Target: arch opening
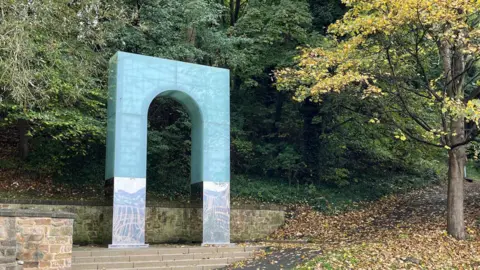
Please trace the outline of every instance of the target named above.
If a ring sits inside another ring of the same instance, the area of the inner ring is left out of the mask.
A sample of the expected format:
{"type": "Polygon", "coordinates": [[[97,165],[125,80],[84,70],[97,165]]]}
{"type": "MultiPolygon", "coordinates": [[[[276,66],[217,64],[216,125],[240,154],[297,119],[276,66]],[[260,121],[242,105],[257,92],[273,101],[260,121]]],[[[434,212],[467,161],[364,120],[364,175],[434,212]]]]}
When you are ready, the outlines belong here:
{"type": "MultiPolygon", "coordinates": [[[[153,227],[151,222],[147,222],[145,233],[146,241],[150,243],[202,243],[202,215],[198,208],[203,207],[199,203],[201,198],[196,186],[192,186],[191,181],[201,181],[195,172],[201,170],[201,164],[195,163],[193,155],[199,151],[192,150],[195,146],[192,140],[192,130],[197,123],[192,123],[192,117],[199,111],[189,109],[186,105],[172,96],[160,94],[154,98],[148,109],[147,140],[147,172],[146,176],[147,194],[146,200],[147,204],[157,201],[168,201],[174,204],[178,203],[182,205],[191,199],[195,202],[191,207],[182,208],[181,213],[169,224],[165,224],[160,227],[153,227]],[[193,189],[195,196],[190,196],[193,189]]],[[[165,210],[158,210],[150,214],[149,218],[158,219],[151,215],[167,215],[171,213],[166,207],[165,210]],[[167,211],[160,214],[159,211],[167,211]]]]}
{"type": "MultiPolygon", "coordinates": [[[[157,100],[171,101],[168,105],[172,105],[172,102],[178,102],[186,113],[187,113],[190,120],[191,131],[190,132],[190,141],[191,145],[190,152],[190,184],[202,182],[203,158],[203,119],[201,110],[196,101],[186,93],[176,90],[168,90],[160,93],[153,98],[148,104],[147,110],[148,120],[150,117],[150,110],[157,100]]],[[[198,194],[192,195],[192,199],[198,198],[198,194]]],[[[192,188],[192,193],[197,192],[196,188],[192,188]]]]}
{"type": "Polygon", "coordinates": [[[147,181],[147,201],[171,201],[177,200],[185,201],[184,197],[190,189],[191,138],[191,120],[188,112],[177,100],[167,97],[157,96],[151,103],[148,111],[147,136],[147,171],[146,175],[147,181]]]}

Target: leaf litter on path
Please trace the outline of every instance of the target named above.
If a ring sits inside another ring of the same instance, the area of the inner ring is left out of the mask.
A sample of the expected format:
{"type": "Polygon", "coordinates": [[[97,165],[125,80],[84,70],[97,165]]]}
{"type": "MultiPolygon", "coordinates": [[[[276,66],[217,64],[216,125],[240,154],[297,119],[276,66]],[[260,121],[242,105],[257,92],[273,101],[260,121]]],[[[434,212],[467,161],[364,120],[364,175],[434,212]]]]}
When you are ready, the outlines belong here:
{"type": "Polygon", "coordinates": [[[446,230],[446,187],[437,186],[411,192],[404,195],[386,197],[374,202],[366,203],[356,210],[336,215],[330,215],[315,211],[309,207],[305,206],[296,208],[292,216],[287,221],[284,227],[274,232],[273,239],[306,239],[312,242],[321,255],[311,262],[304,265],[304,269],[480,269],[480,237],[479,233],[480,225],[480,183],[465,183],[465,212],[466,230],[468,235],[467,240],[459,241],[447,235],[446,230]]]}

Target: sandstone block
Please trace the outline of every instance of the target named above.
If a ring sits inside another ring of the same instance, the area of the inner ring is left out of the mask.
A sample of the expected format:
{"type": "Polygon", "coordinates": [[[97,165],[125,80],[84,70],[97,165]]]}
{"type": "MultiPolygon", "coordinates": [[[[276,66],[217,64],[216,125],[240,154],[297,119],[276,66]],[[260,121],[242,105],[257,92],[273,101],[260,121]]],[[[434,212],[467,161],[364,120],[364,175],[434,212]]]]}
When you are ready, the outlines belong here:
{"type": "Polygon", "coordinates": [[[51,223],[51,219],[49,218],[41,218],[33,220],[35,221],[35,225],[50,225],[51,223]]]}

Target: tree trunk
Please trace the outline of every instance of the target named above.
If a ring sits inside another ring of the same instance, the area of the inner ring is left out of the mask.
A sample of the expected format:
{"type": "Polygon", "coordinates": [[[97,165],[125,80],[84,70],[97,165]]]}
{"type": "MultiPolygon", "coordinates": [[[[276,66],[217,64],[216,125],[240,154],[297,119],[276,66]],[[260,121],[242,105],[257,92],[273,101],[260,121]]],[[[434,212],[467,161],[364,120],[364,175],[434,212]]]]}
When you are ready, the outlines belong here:
{"type": "Polygon", "coordinates": [[[192,26],[188,28],[187,29],[187,42],[192,45],[195,46],[196,46],[196,29],[192,26]]]}
{"type": "Polygon", "coordinates": [[[274,133],[276,138],[277,136],[278,138],[278,130],[279,132],[278,126],[281,120],[282,114],[283,105],[285,98],[285,94],[282,92],[278,91],[277,96],[275,107],[274,119],[272,127],[272,133],[274,133]]]}
{"type": "Polygon", "coordinates": [[[303,117],[303,157],[306,163],[311,175],[307,176],[317,180],[318,182],[319,176],[318,171],[319,159],[318,155],[319,151],[319,144],[318,133],[316,128],[313,124],[313,119],[319,112],[319,105],[307,99],[300,108],[300,112],[303,117]]]}
{"type": "MultiPolygon", "coordinates": [[[[227,24],[226,17],[227,16],[226,12],[224,13],[223,13],[221,18],[222,22],[222,25],[226,25],[227,24]]],[[[226,5],[225,0],[219,0],[219,4],[223,7],[227,6],[226,5]]]]}
{"type": "MultiPolygon", "coordinates": [[[[449,152],[448,188],[447,222],[447,229],[448,233],[457,239],[465,239],[464,210],[464,169],[466,158],[466,145],[461,145],[463,146],[453,147],[449,152]]],[[[465,122],[463,117],[459,117],[458,119],[452,119],[450,124],[451,138],[451,145],[457,145],[465,142],[465,122]]],[[[461,87],[457,87],[457,91],[461,92],[461,87]]]]}
{"type": "MultiPolygon", "coordinates": [[[[192,26],[191,26],[186,29],[186,38],[187,42],[193,46],[194,48],[196,45],[196,29],[192,26]]],[[[187,57],[186,61],[188,62],[195,63],[195,57],[193,56],[191,57],[187,57]]]]}
{"type": "MultiPolygon", "coordinates": [[[[457,239],[465,239],[464,210],[464,169],[466,158],[466,145],[461,145],[463,146],[453,147],[449,152],[448,188],[447,222],[447,229],[448,233],[457,239]]],[[[465,128],[464,120],[461,116],[460,118],[451,120],[450,126],[450,130],[452,134],[451,139],[451,146],[465,142],[465,128]]]]}
{"type": "Polygon", "coordinates": [[[234,1],[236,0],[230,0],[229,4],[230,16],[230,25],[233,26],[234,26],[235,20],[234,22],[235,18],[235,13],[234,15],[235,11],[235,3],[234,1]]]}
{"type": "Polygon", "coordinates": [[[28,135],[27,137],[28,129],[28,121],[27,121],[23,119],[19,119],[17,123],[17,127],[19,135],[18,151],[20,159],[25,159],[28,155],[29,151],[28,142],[28,135]]]}
{"type": "Polygon", "coordinates": [[[241,4],[241,0],[236,0],[235,7],[234,17],[232,27],[238,20],[241,4]]]}
{"type": "MultiPolygon", "coordinates": [[[[466,157],[466,146],[461,144],[466,143],[465,132],[465,121],[464,117],[452,117],[447,131],[450,135],[450,138],[446,137],[450,146],[449,155],[448,186],[447,223],[447,229],[448,233],[457,239],[465,239],[464,208],[464,168],[466,157]]],[[[442,66],[446,81],[446,93],[448,97],[457,100],[464,100],[464,81],[465,59],[460,48],[453,47],[448,41],[444,40],[439,43],[439,49],[442,60],[442,66]]]]}
{"type": "Polygon", "coordinates": [[[447,229],[448,233],[457,239],[465,239],[464,210],[464,177],[465,149],[463,146],[449,151],[449,159],[448,182],[448,195],[447,218],[447,229]]]}

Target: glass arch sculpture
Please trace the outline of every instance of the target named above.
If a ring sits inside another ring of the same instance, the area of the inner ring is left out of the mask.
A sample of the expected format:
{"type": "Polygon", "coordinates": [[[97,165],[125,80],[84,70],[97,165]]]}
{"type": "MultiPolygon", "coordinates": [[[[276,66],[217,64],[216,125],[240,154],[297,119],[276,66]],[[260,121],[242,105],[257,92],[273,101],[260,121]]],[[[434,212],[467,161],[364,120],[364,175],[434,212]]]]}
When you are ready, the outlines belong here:
{"type": "Polygon", "coordinates": [[[106,171],[105,179],[113,185],[113,223],[111,248],[134,247],[146,247],[145,240],[146,167],[148,109],[153,99],[158,96],[166,96],[176,99],[188,110],[192,124],[191,179],[192,194],[197,194],[202,201],[203,207],[203,244],[230,244],[230,142],[229,79],[229,70],[122,52],[117,52],[110,61],[109,68],[107,144],[106,171]]]}

